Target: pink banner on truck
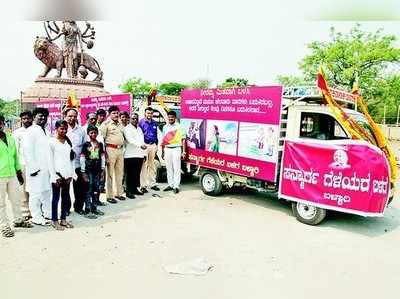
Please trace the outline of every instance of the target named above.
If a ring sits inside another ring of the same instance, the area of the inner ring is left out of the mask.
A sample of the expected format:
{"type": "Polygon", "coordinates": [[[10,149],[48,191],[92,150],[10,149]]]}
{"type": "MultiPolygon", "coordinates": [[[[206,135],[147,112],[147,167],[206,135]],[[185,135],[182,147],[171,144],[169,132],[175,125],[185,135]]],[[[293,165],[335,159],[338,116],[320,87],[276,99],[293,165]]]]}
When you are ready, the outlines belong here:
{"type": "Polygon", "coordinates": [[[185,89],[181,94],[181,116],[187,118],[203,118],[219,120],[225,120],[248,121],[255,123],[273,124],[278,125],[280,120],[280,116],[282,93],[282,86],[268,86],[266,87],[250,87],[219,89],[185,89]]]}
{"type": "Polygon", "coordinates": [[[366,216],[382,216],[387,204],[390,188],[390,172],[388,163],[384,154],[378,148],[366,143],[347,141],[337,141],[320,143],[307,140],[307,144],[300,141],[285,141],[280,180],[279,196],[286,199],[301,202],[309,203],[319,207],[366,216]]]}
{"type": "Polygon", "coordinates": [[[181,124],[185,129],[187,134],[188,156],[191,163],[205,167],[244,176],[272,182],[276,181],[279,135],[280,116],[282,101],[282,86],[269,86],[267,87],[251,87],[220,89],[186,89],[181,94],[181,124]]]}
{"type": "Polygon", "coordinates": [[[194,149],[190,149],[188,158],[193,164],[200,165],[204,167],[223,171],[236,174],[247,177],[252,178],[266,178],[270,177],[270,174],[275,172],[275,166],[271,163],[267,163],[263,164],[256,160],[241,157],[237,157],[216,153],[209,154],[203,151],[194,149]]]}
{"type": "Polygon", "coordinates": [[[110,106],[114,105],[118,106],[121,112],[125,111],[131,114],[132,106],[131,94],[116,94],[114,95],[110,95],[97,97],[93,97],[81,98],[80,103],[80,111],[81,123],[82,125],[86,124],[86,114],[90,112],[95,112],[99,109],[103,109],[107,111],[110,106]]]}

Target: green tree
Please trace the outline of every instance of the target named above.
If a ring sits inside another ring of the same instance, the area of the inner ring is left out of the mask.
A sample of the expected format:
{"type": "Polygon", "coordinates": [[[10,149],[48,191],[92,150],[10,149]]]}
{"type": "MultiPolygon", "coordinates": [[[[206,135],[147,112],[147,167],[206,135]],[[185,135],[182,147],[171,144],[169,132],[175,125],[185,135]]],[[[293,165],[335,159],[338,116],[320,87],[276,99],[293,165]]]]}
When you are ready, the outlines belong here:
{"type": "Polygon", "coordinates": [[[225,79],[225,81],[221,84],[217,86],[221,88],[226,88],[239,87],[248,86],[249,84],[247,79],[239,78],[231,78],[233,77],[225,79]]]}
{"type": "MultiPolygon", "coordinates": [[[[329,83],[334,86],[350,91],[357,80],[359,82],[360,90],[367,103],[372,116],[378,121],[382,121],[383,112],[386,108],[387,123],[394,123],[400,95],[399,87],[398,65],[400,61],[400,49],[395,46],[397,39],[395,35],[384,35],[382,29],[375,32],[366,32],[362,30],[361,26],[358,24],[347,33],[337,32],[335,28],[331,28],[329,41],[315,41],[308,44],[309,54],[302,59],[299,64],[300,70],[302,71],[305,82],[315,82],[319,66],[323,65],[329,83]]],[[[279,76],[278,81],[282,83],[299,83],[298,78],[291,76],[279,76]]]]}
{"type": "Polygon", "coordinates": [[[320,64],[325,67],[326,74],[331,82],[337,86],[351,89],[358,78],[362,90],[367,90],[371,82],[385,75],[392,65],[400,61],[400,49],[394,47],[397,38],[393,35],[383,35],[381,30],[371,33],[362,31],[362,27],[358,24],[346,34],[338,32],[332,27],[330,34],[330,40],[326,42],[316,41],[309,43],[308,48],[312,51],[300,63],[300,68],[303,72],[306,80],[315,80],[320,64]]]}
{"type": "Polygon", "coordinates": [[[7,118],[13,117],[17,117],[18,107],[19,104],[17,100],[7,101],[0,98],[0,113],[4,115],[7,118]]]}
{"type": "Polygon", "coordinates": [[[182,90],[188,86],[185,84],[174,82],[170,82],[168,83],[161,83],[158,87],[158,92],[160,93],[158,94],[179,96],[182,90]]]}
{"type": "Polygon", "coordinates": [[[134,98],[143,97],[149,94],[150,92],[155,86],[148,81],[144,80],[138,77],[134,77],[119,85],[120,90],[126,93],[131,93],[134,98]]]}
{"type": "Polygon", "coordinates": [[[383,118],[385,115],[385,123],[392,124],[396,123],[397,119],[397,115],[400,104],[400,75],[394,74],[383,79],[379,79],[373,82],[373,84],[368,90],[368,105],[370,113],[374,116],[376,121],[383,123],[383,118]]]}
{"type": "Polygon", "coordinates": [[[315,77],[313,81],[305,79],[303,76],[287,76],[279,75],[276,80],[282,85],[285,87],[290,86],[298,86],[311,85],[315,84],[315,77]]]}
{"type": "Polygon", "coordinates": [[[201,78],[196,80],[188,84],[188,87],[194,89],[203,89],[210,88],[212,83],[210,79],[205,78],[201,78]]]}

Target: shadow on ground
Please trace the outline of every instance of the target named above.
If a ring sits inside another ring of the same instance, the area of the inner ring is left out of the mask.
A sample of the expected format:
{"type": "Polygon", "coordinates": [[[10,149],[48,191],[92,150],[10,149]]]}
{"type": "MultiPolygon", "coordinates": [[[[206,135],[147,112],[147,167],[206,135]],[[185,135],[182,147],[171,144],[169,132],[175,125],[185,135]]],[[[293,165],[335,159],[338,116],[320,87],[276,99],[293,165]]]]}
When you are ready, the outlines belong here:
{"type": "MultiPolygon", "coordinates": [[[[332,211],[327,212],[327,218],[318,226],[322,228],[333,228],[344,231],[363,235],[369,237],[375,237],[398,230],[400,225],[400,209],[392,204],[386,210],[384,217],[365,217],[332,211]]],[[[250,189],[236,188],[225,192],[222,196],[227,195],[233,199],[241,200],[260,206],[260,207],[270,209],[281,212],[285,217],[289,216],[294,218],[291,208],[291,203],[285,200],[279,199],[276,193],[272,194],[265,193],[250,189]]],[[[306,225],[299,222],[298,225],[306,225]]]]}
{"type": "MultiPolygon", "coordinates": [[[[388,207],[384,217],[365,217],[343,213],[329,211],[324,222],[319,225],[319,228],[332,228],[369,237],[376,237],[399,230],[400,222],[400,210],[397,202],[400,198],[397,196],[394,201],[395,203],[388,207]]],[[[105,215],[93,220],[88,219],[73,212],[68,219],[73,222],[76,228],[99,227],[110,223],[132,219],[133,217],[131,212],[137,209],[147,208],[147,200],[156,200],[161,199],[166,196],[162,191],[157,192],[153,191],[143,196],[139,196],[135,199],[128,199],[125,201],[120,201],[116,204],[108,204],[100,209],[105,212],[105,215]]],[[[291,203],[277,198],[277,193],[265,193],[246,188],[234,188],[223,193],[221,197],[228,197],[233,200],[239,200],[259,206],[259,207],[279,212],[284,217],[294,217],[291,210],[291,203]]],[[[194,190],[198,189],[199,193],[202,193],[196,176],[191,178],[183,178],[181,187],[182,191],[194,190]]],[[[42,233],[50,230],[48,227],[37,227],[30,229],[28,233],[42,233]]],[[[214,199],[218,198],[203,195],[201,200],[214,199]]],[[[298,225],[306,225],[299,222],[298,225]]],[[[172,196],[183,196],[180,194],[172,196]]]]}

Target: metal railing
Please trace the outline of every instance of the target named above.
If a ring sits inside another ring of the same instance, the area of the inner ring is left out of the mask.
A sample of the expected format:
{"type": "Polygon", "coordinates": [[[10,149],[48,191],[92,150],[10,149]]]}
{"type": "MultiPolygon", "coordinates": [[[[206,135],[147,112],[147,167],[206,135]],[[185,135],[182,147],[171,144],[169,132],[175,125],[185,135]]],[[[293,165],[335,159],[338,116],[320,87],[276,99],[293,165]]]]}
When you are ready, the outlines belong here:
{"type": "Polygon", "coordinates": [[[293,98],[309,96],[310,97],[320,97],[321,93],[318,87],[316,86],[292,86],[288,87],[284,87],[283,96],[288,98],[293,97],[293,98]]]}
{"type": "MultiPolygon", "coordinates": [[[[319,98],[323,96],[320,90],[317,86],[291,86],[289,87],[284,87],[283,97],[295,99],[300,98],[319,98]]],[[[329,88],[330,92],[332,96],[336,101],[340,102],[354,105],[356,103],[354,95],[346,91],[340,89],[334,88],[329,88]]]]}
{"type": "Polygon", "coordinates": [[[400,141],[400,126],[388,125],[380,125],[385,135],[389,140],[393,140],[400,141]]]}

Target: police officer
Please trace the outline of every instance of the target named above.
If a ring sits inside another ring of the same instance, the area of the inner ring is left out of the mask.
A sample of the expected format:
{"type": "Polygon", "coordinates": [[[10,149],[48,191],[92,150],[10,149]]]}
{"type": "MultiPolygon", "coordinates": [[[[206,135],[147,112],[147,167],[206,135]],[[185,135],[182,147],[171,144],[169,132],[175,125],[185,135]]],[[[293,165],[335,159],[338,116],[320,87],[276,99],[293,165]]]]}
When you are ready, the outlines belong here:
{"type": "Polygon", "coordinates": [[[124,144],[123,127],[119,120],[119,108],[116,106],[110,106],[108,110],[109,114],[109,120],[105,121],[100,127],[100,131],[104,139],[106,150],[107,175],[106,180],[106,193],[107,201],[114,204],[118,201],[115,199],[124,200],[126,199],[123,195],[123,188],[122,184],[124,163],[123,146],[124,144]],[[113,186],[116,186],[116,190],[113,190],[113,186]]]}

